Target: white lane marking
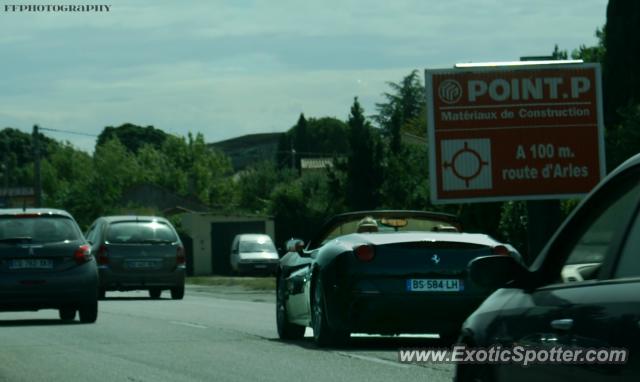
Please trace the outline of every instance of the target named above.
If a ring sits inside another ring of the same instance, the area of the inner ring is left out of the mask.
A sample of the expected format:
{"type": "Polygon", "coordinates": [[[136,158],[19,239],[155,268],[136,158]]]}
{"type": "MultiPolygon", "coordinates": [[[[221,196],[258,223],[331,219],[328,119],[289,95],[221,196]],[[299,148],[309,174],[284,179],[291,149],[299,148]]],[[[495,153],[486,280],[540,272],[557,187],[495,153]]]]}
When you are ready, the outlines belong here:
{"type": "Polygon", "coordinates": [[[207,327],[203,325],[188,322],[180,321],[169,321],[169,323],[176,325],[186,326],[189,327],[201,329],[207,329],[207,327]]]}
{"type": "Polygon", "coordinates": [[[402,334],[389,336],[383,335],[373,335],[361,333],[352,333],[350,337],[361,338],[386,338],[390,339],[403,338],[419,338],[438,339],[440,335],[436,334],[402,334]]]}
{"type": "Polygon", "coordinates": [[[336,354],[347,357],[352,358],[358,359],[366,361],[371,362],[402,368],[408,368],[408,365],[398,363],[398,362],[391,361],[373,357],[355,354],[343,352],[336,352],[336,354]]]}

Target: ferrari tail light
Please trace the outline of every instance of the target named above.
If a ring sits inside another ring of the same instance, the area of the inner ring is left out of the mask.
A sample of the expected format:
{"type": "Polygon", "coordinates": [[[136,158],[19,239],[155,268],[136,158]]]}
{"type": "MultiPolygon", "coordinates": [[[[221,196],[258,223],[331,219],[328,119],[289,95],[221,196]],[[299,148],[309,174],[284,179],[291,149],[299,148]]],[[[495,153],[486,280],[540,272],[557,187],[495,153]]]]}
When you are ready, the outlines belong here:
{"type": "Polygon", "coordinates": [[[177,247],[176,257],[176,261],[177,265],[185,265],[186,261],[185,250],[184,252],[184,247],[180,246],[177,247]]]}
{"type": "Polygon", "coordinates": [[[82,245],[78,247],[74,253],[74,259],[75,261],[78,265],[83,264],[91,260],[92,256],[91,255],[91,250],[89,245],[82,245]]]}
{"type": "Polygon", "coordinates": [[[492,253],[495,255],[504,255],[506,256],[510,254],[510,252],[508,248],[503,245],[499,245],[492,248],[492,253]]]}
{"type": "Polygon", "coordinates": [[[108,250],[105,244],[103,244],[99,247],[97,255],[97,261],[98,265],[109,265],[108,250]]]}
{"type": "Polygon", "coordinates": [[[354,248],[354,253],[357,259],[363,262],[368,262],[372,261],[375,256],[375,251],[373,246],[369,245],[361,245],[359,246],[354,248]]]}

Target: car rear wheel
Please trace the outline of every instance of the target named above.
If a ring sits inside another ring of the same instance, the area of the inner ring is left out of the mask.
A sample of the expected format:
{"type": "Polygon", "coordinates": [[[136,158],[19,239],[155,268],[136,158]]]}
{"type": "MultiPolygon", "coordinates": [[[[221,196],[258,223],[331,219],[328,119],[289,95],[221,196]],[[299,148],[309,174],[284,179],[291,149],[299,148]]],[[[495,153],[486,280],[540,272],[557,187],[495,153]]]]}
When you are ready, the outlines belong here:
{"type": "Polygon", "coordinates": [[[181,286],[177,287],[171,288],[170,292],[171,294],[171,298],[175,300],[179,300],[183,299],[185,293],[185,289],[184,286],[181,286]]]}
{"type": "Polygon", "coordinates": [[[161,295],[162,291],[161,289],[157,288],[151,288],[153,289],[149,289],[149,295],[151,299],[159,299],[161,295]]]}
{"type": "Polygon", "coordinates": [[[298,340],[303,338],[306,327],[290,323],[287,318],[286,301],[286,296],[285,283],[284,279],[280,277],[277,284],[276,309],[276,313],[277,327],[279,338],[283,340],[298,340]]]}
{"type": "Polygon", "coordinates": [[[59,311],[59,316],[61,320],[66,321],[71,321],[75,319],[76,313],[76,309],[72,308],[68,308],[64,307],[66,308],[60,308],[59,311]]]}
{"type": "Polygon", "coordinates": [[[315,277],[312,307],[312,324],[314,335],[314,339],[317,345],[321,347],[330,346],[339,346],[344,344],[348,341],[350,334],[345,331],[336,330],[330,327],[328,322],[326,308],[327,306],[321,279],[320,276],[315,277]]]}
{"type": "Polygon", "coordinates": [[[78,310],[79,311],[80,321],[83,323],[93,323],[97,320],[98,312],[98,302],[97,301],[80,306],[78,310]]]}

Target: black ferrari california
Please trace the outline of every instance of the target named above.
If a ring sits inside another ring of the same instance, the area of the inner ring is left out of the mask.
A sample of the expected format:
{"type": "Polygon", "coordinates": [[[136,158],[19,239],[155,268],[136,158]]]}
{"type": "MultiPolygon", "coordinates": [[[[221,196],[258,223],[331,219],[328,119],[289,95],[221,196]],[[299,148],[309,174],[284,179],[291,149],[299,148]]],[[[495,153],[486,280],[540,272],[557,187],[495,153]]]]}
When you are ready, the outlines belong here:
{"type": "Polygon", "coordinates": [[[306,327],[312,327],[316,343],[321,346],[335,345],[345,342],[352,333],[381,334],[438,333],[444,342],[456,340],[462,322],[493,291],[477,285],[469,280],[466,270],[469,261],[479,256],[494,255],[514,256],[520,262],[519,254],[512,246],[498,242],[485,234],[463,233],[459,221],[453,215],[420,211],[395,211],[387,210],[346,213],[332,217],[306,245],[300,240],[292,239],[287,244],[287,253],[281,258],[277,272],[277,300],[276,307],[277,327],[280,338],[287,340],[303,338],[306,327]]]}

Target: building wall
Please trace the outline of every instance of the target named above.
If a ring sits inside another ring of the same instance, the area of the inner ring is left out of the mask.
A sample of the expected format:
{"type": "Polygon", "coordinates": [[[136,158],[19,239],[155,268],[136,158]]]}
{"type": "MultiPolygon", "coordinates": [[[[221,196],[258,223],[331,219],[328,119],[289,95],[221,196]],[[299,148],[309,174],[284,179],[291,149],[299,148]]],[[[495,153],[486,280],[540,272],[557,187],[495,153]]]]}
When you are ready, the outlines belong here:
{"type": "Polygon", "coordinates": [[[265,222],[266,233],[273,239],[275,239],[275,228],[273,220],[263,217],[222,216],[221,215],[202,213],[187,213],[182,216],[182,227],[193,240],[193,270],[195,276],[210,275],[216,272],[212,265],[211,223],[259,221],[265,222]]]}

